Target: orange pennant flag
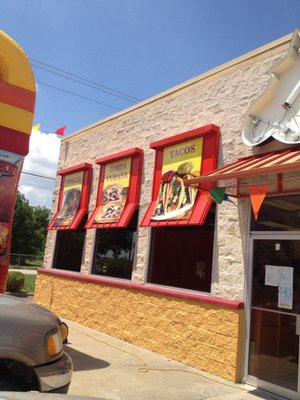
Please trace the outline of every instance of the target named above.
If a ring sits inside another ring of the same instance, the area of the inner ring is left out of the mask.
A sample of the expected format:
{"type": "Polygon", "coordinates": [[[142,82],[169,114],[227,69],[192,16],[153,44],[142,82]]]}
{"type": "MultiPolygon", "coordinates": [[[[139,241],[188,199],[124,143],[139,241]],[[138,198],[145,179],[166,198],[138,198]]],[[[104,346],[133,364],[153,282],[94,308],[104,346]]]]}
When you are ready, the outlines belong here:
{"type": "Polygon", "coordinates": [[[248,191],[249,191],[252,207],[255,219],[256,220],[257,220],[259,211],[268,191],[268,185],[262,185],[258,186],[251,186],[247,187],[248,191]]]}

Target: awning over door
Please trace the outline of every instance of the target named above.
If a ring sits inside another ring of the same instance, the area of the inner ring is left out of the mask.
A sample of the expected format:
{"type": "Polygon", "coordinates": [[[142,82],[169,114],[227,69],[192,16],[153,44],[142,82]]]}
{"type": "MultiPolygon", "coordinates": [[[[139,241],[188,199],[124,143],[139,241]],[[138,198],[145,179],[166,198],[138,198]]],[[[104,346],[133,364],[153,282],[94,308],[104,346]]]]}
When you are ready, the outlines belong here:
{"type": "Polygon", "coordinates": [[[300,190],[300,149],[298,145],[296,148],[290,148],[283,151],[279,151],[252,156],[240,159],[223,167],[216,169],[208,173],[198,177],[186,180],[184,182],[186,186],[194,185],[205,189],[205,187],[213,182],[218,182],[218,186],[231,188],[236,188],[236,195],[242,195],[247,187],[255,185],[266,184],[269,186],[269,192],[275,193],[296,190],[300,190]]]}

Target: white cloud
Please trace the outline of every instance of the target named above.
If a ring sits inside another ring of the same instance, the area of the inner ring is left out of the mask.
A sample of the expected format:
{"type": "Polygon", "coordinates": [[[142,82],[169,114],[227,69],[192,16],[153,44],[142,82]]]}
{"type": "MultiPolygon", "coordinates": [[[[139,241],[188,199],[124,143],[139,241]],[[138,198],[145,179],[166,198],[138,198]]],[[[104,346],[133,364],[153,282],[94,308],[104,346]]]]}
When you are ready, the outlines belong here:
{"type": "Polygon", "coordinates": [[[33,130],[30,139],[30,146],[29,153],[25,158],[19,186],[19,191],[25,195],[31,205],[51,208],[51,206],[55,181],[48,179],[27,174],[23,172],[26,172],[55,179],[60,148],[60,138],[53,134],[45,134],[37,130],[33,130]]]}

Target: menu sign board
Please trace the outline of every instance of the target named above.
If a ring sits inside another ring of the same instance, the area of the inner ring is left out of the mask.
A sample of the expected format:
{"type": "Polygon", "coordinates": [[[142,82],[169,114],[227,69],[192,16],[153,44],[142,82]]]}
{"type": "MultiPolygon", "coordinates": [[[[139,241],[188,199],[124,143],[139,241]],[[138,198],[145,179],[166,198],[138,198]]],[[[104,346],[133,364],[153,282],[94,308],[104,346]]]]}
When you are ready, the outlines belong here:
{"type": "Polygon", "coordinates": [[[55,220],[53,224],[54,227],[65,226],[69,226],[73,221],[75,217],[80,203],[83,182],[84,170],[79,172],[73,173],[65,176],[64,180],[63,193],[63,198],[61,206],[55,220]]]}
{"type": "Polygon", "coordinates": [[[197,193],[196,189],[189,187],[185,187],[183,180],[193,178],[199,176],[201,172],[203,138],[200,137],[163,148],[163,161],[161,178],[159,192],[153,214],[151,219],[156,221],[176,219],[174,220],[189,218],[194,205],[197,193]]]}
{"type": "Polygon", "coordinates": [[[118,222],[127,201],[130,180],[131,162],[131,157],[130,157],[113,162],[105,164],[105,171],[102,194],[99,206],[95,215],[93,223],[99,224],[100,223],[107,223],[118,222]]]}

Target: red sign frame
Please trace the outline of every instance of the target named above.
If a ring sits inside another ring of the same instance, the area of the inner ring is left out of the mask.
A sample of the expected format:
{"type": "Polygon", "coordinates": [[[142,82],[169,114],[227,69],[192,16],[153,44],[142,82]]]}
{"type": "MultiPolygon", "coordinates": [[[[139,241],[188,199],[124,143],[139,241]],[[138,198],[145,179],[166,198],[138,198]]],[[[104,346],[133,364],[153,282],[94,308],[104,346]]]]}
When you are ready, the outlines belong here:
{"type": "Polygon", "coordinates": [[[96,206],[85,227],[89,229],[94,228],[126,228],[128,225],[138,205],[140,190],[143,155],[143,150],[137,147],[127,150],[102,158],[96,160],[96,164],[101,166],[100,172],[96,206]],[[95,217],[99,210],[101,200],[104,187],[105,173],[107,164],[124,159],[131,157],[130,179],[127,197],[127,201],[118,222],[95,223],[95,217]]]}
{"type": "Polygon", "coordinates": [[[90,188],[92,173],[92,165],[88,163],[84,163],[74,166],[59,171],[56,173],[62,177],[61,181],[59,197],[57,211],[54,216],[49,223],[48,230],[76,230],[79,226],[83,218],[88,212],[88,208],[90,188]],[[82,189],[78,208],[75,216],[70,224],[65,226],[54,226],[56,220],[60,212],[62,206],[64,194],[64,186],[65,180],[67,176],[77,172],[80,172],[83,171],[82,189]]]}
{"type": "Polygon", "coordinates": [[[198,193],[192,212],[188,219],[184,219],[156,221],[151,219],[154,211],[159,193],[162,173],[163,163],[164,149],[169,146],[179,144],[192,139],[203,138],[201,170],[201,175],[205,174],[216,168],[217,164],[220,132],[220,128],[215,125],[212,124],[183,133],[161,140],[151,143],[149,147],[156,150],[154,174],[153,176],[152,199],[144,217],[141,222],[140,226],[145,227],[149,227],[193,225],[200,225],[204,224],[206,218],[212,203],[212,200],[203,192],[198,193]]]}

